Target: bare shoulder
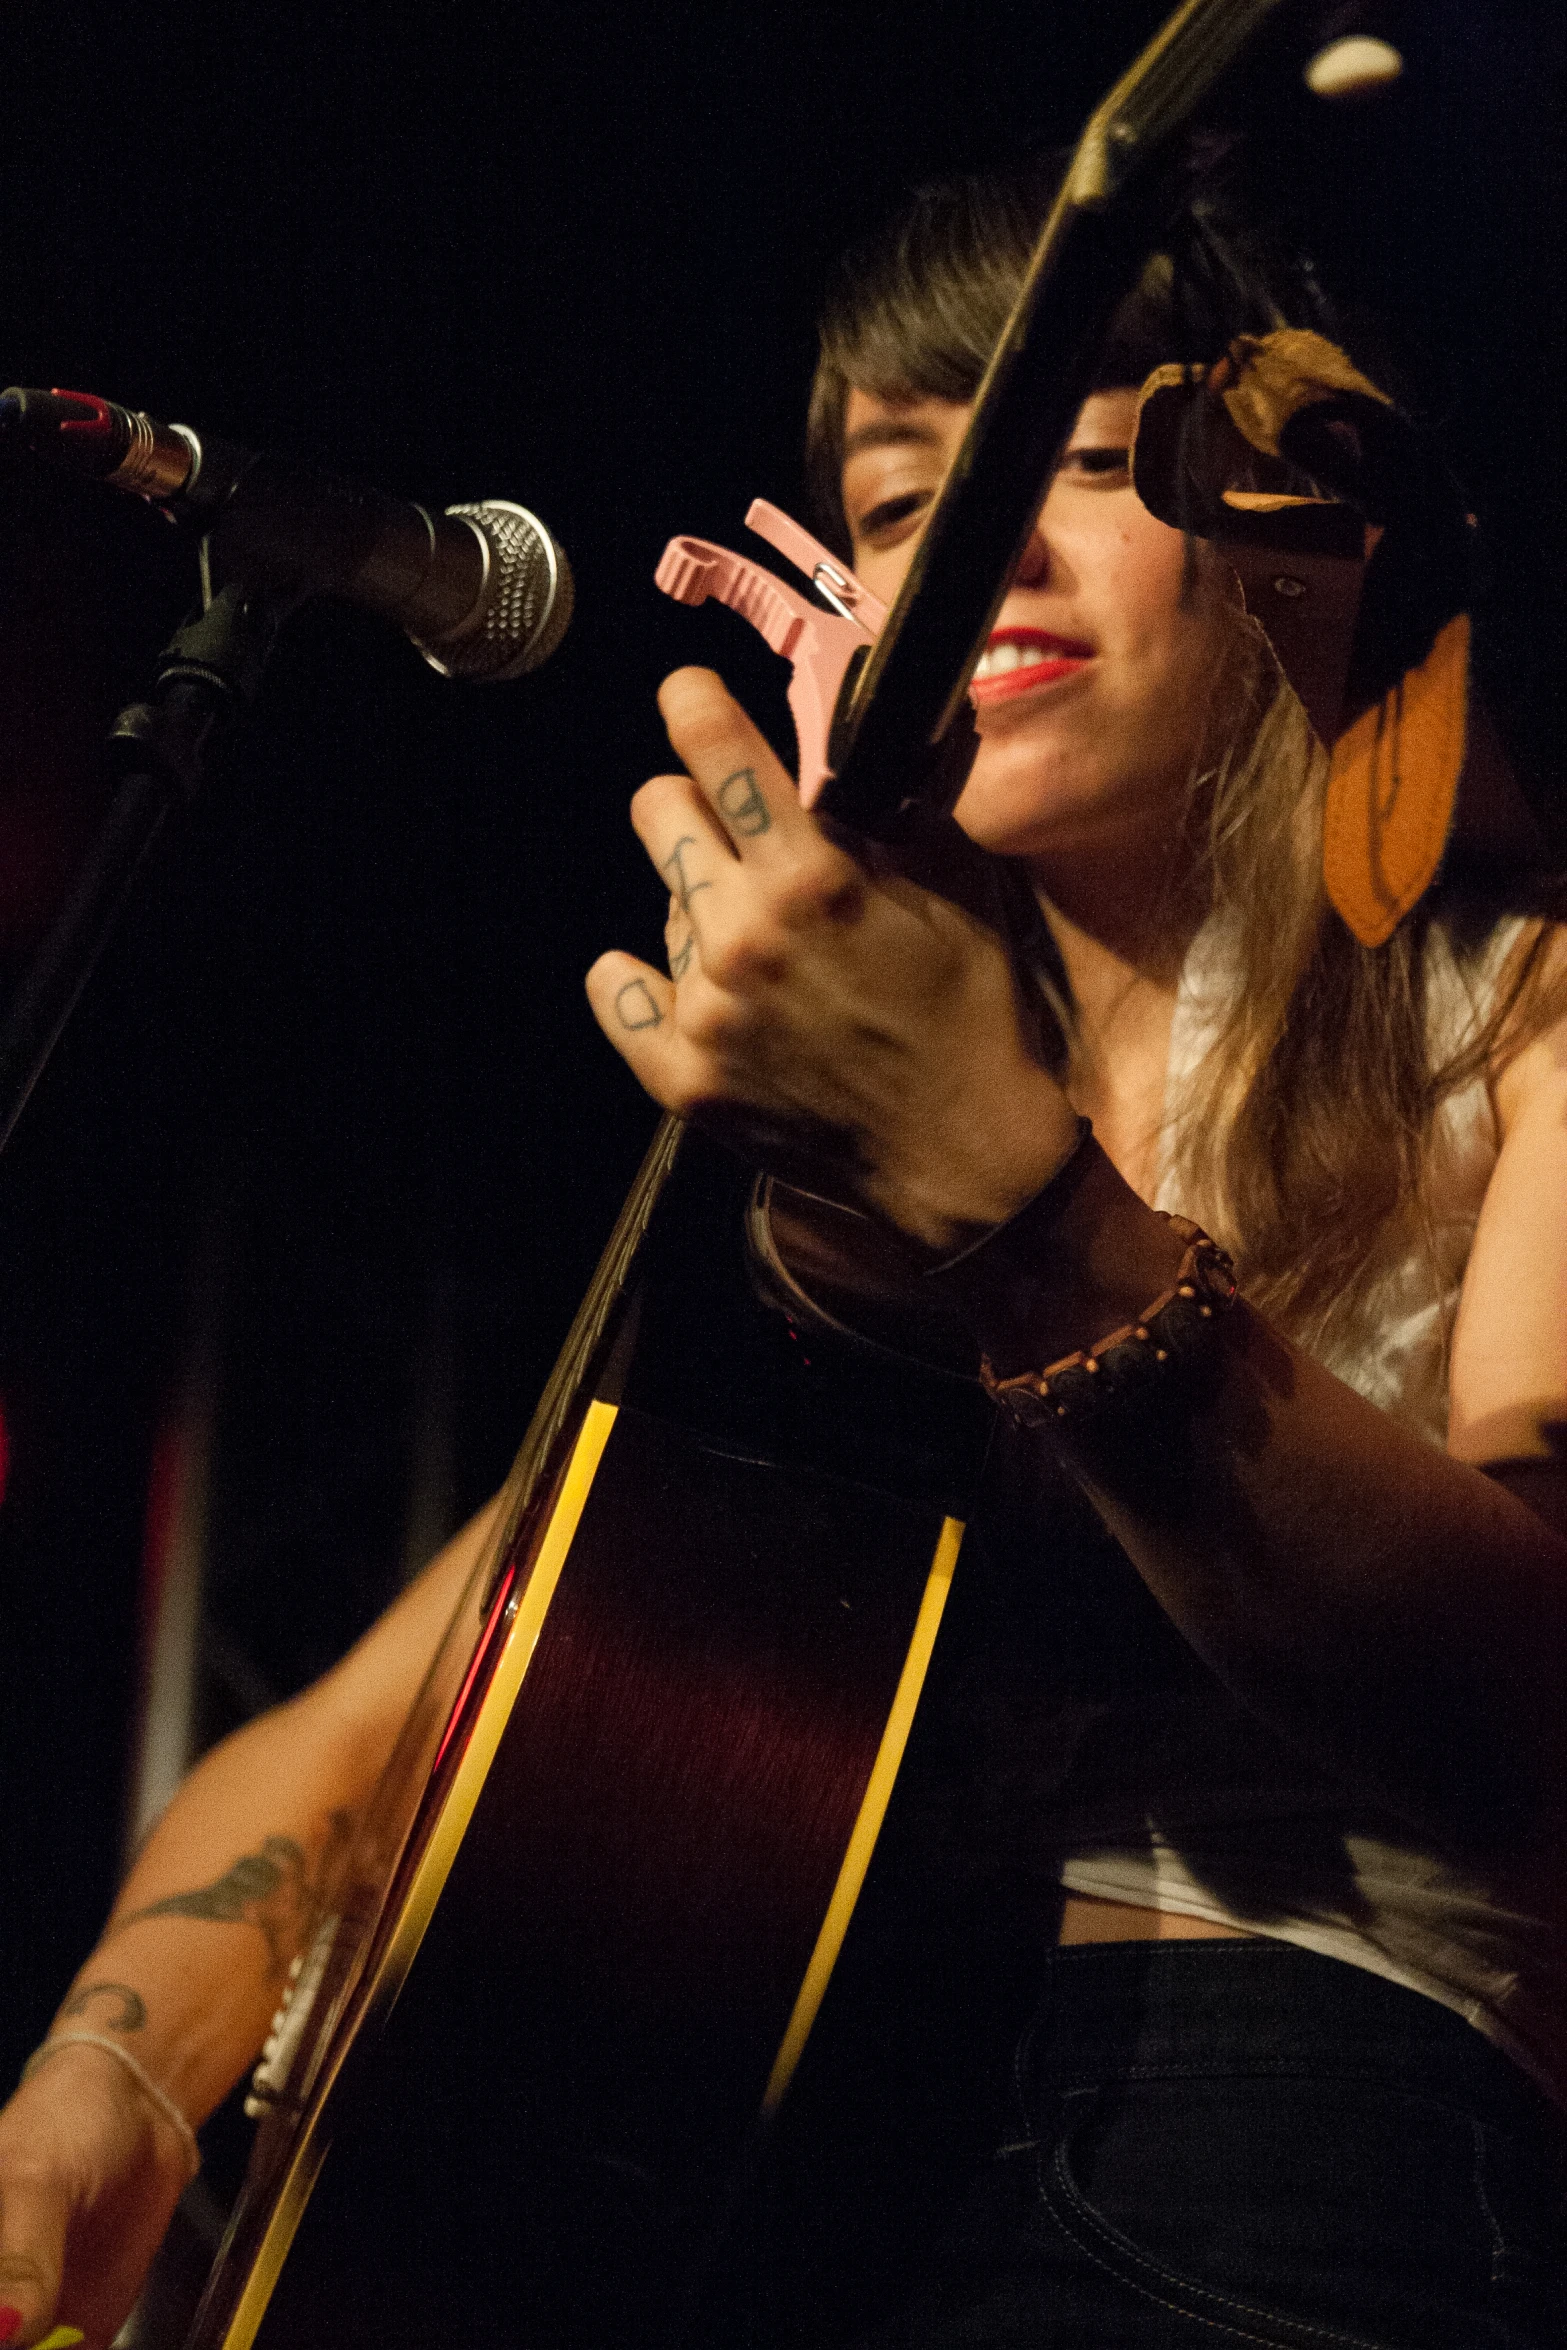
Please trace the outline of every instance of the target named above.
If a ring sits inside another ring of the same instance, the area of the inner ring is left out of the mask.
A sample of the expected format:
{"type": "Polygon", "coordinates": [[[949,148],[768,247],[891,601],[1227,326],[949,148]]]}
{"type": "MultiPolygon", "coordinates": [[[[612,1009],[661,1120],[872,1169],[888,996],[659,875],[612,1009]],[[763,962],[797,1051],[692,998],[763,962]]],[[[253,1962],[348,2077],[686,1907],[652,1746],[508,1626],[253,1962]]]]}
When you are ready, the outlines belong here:
{"type": "Polygon", "coordinates": [[[1491,1082],[1500,1131],[1505,1142],[1525,1115],[1538,1115],[1542,1104],[1553,1102],[1560,1108],[1562,1089],[1567,1087],[1567,923],[1531,921],[1512,950],[1500,979],[1504,989],[1521,959],[1529,956],[1533,965],[1517,1016],[1501,1036],[1491,1082]]]}

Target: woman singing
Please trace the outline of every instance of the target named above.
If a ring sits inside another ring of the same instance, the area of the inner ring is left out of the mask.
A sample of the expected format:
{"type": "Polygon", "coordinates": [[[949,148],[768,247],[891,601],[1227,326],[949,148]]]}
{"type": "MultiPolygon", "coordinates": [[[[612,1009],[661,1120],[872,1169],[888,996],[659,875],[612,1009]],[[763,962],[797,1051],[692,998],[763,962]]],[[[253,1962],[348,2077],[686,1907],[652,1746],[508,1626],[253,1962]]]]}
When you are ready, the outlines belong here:
{"type": "MultiPolygon", "coordinates": [[[[950,2230],[865,2345],[1180,2345],[1545,2346],[1559,2323],[1567,1994],[1562,1955],[1562,1632],[1567,1600],[1567,953],[1515,887],[1448,871],[1375,947],[1351,934],[1322,884],[1326,757],[1217,549],[1149,510],[1130,471],[1140,384],[1167,360],[1215,362],[1235,331],[1321,325],[1300,278],[1229,243],[1212,314],[1155,272],[1125,307],[970,688],[979,747],[956,822],[1038,911],[1010,937],[815,822],[757,731],[709,672],[671,677],[661,703],[680,769],[637,793],[632,822],[672,896],[666,971],[611,952],[588,975],[593,1012],[646,1089],[785,1177],[758,1245],[801,1308],[887,1336],[935,1317],[968,1333],[1008,1421],[1005,1493],[981,1535],[1017,1593],[1016,1621],[1054,1609],[1049,1661],[1027,1703],[976,1713],[969,1767],[998,1791],[984,1831],[1039,1893],[1036,2009],[994,2094],[995,2137],[950,2230]],[[1043,1513],[1070,1486],[1093,1530],[1066,1606],[1038,1565],[1043,1513]]],[[[478,1520],[325,1682],[207,1756],[155,1832],[0,2128],[0,2339],[31,2344],[61,2318],[109,2341],[190,2168],[190,2135],[256,2052],[336,1817],[362,1804],[489,1520],[478,1520]]],[[[812,401],[810,455],[859,578],[889,602],[904,575],[1024,268],[1041,212],[1027,188],[971,182],[929,192],[839,274],[812,401]]]]}

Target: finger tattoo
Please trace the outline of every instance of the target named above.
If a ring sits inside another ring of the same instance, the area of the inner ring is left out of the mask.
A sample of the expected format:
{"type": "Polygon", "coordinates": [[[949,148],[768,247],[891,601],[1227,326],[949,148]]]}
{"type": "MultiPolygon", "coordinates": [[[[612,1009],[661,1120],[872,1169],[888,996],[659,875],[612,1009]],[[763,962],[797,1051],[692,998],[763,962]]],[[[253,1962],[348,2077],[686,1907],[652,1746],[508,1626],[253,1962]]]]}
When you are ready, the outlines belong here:
{"type": "Polygon", "coordinates": [[[647,1029],[662,1024],[663,1015],[645,981],[639,978],[626,983],[618,992],[615,999],[617,1014],[623,1027],[631,1031],[647,1029]]]}
{"type": "Polygon", "coordinates": [[[678,840],[669,855],[658,868],[661,874],[669,878],[672,891],[681,912],[689,917],[691,899],[701,890],[711,888],[711,882],[704,880],[691,881],[685,870],[684,855],[686,850],[699,845],[695,836],[687,835],[678,840]]]}
{"type": "Polygon", "coordinates": [[[669,967],[671,979],[678,982],[690,968],[695,952],[695,932],[689,931],[677,949],[670,950],[669,967]]]}
{"type": "Polygon", "coordinates": [[[741,837],[757,837],[771,828],[772,819],[752,768],[746,767],[734,771],[719,787],[715,797],[718,809],[726,824],[741,837]]]}

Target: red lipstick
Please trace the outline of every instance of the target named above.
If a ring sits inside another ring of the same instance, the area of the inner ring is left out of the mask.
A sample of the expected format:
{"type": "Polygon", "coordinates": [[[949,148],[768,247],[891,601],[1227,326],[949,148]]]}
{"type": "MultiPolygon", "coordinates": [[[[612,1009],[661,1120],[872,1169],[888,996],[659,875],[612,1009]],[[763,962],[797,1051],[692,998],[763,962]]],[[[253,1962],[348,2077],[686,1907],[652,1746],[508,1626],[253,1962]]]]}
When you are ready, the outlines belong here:
{"type": "Polygon", "coordinates": [[[1056,683],[1079,672],[1094,656],[1093,646],[1028,626],[1009,626],[993,631],[969,691],[972,704],[980,709],[1056,683]]]}

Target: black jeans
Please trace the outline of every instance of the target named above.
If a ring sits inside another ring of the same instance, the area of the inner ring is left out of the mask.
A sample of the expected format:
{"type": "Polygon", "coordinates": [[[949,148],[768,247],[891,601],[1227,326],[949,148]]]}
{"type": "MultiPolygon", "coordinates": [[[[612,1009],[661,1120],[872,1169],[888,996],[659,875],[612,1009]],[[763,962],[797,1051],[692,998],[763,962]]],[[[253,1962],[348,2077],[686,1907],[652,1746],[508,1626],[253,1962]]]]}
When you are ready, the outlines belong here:
{"type": "Polygon", "coordinates": [[[1567,2330],[1560,2116],[1513,2064],[1446,2008],[1353,1967],[1264,1940],[1083,1946],[1053,1953],[1043,1999],[1016,2052],[1014,2123],[902,2314],[863,2338],[866,2350],[1171,2350],[1244,2343],[1286,2350],[1556,2350],[1567,2330]]]}

